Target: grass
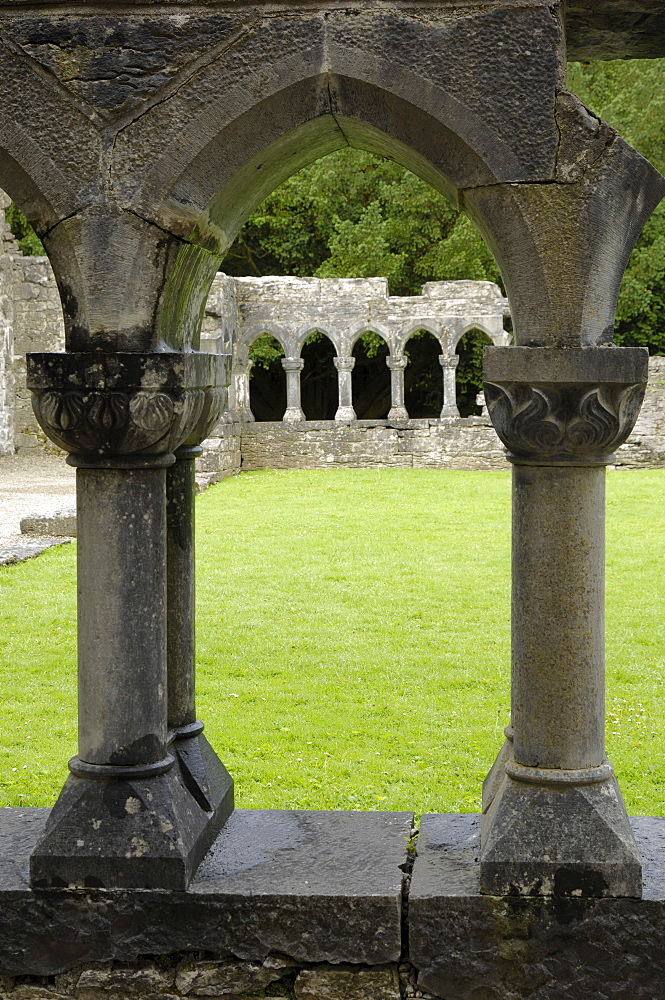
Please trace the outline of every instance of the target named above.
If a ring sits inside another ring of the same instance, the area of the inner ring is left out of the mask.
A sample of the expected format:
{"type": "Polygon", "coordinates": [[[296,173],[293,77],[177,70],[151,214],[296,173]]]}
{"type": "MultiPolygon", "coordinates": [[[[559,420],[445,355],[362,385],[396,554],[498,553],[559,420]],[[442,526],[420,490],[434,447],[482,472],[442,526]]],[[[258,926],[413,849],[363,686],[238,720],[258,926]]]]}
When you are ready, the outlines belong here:
{"type": "MultiPolygon", "coordinates": [[[[428,470],[319,470],[249,473],[224,482],[198,498],[198,707],[209,737],[236,779],[238,805],[246,807],[475,811],[479,808],[480,784],[502,742],[502,731],[509,718],[509,601],[510,473],[428,470]]],[[[608,473],[608,746],[631,813],[663,815],[665,772],[665,588],[661,588],[661,555],[665,550],[665,470],[608,473]]],[[[0,805],[43,805],[53,801],[66,774],[66,761],[75,751],[75,548],[68,545],[27,563],[0,569],[0,805]]]]}

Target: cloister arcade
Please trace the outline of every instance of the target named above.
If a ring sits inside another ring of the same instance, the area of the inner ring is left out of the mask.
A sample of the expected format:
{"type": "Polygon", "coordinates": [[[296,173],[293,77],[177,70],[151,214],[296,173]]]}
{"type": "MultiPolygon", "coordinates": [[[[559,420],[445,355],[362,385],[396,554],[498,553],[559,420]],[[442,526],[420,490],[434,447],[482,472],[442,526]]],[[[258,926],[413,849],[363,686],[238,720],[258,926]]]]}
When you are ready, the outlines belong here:
{"type": "MultiPolygon", "coordinates": [[[[260,338],[272,337],[284,353],[279,362],[285,375],[285,407],[278,418],[292,423],[306,420],[315,404],[308,391],[307,353],[313,338],[324,338],[337,378],[337,405],[324,414],[319,411],[314,418],[348,422],[357,419],[353,376],[362,339],[368,333],[379,339],[389,376],[389,399],[384,416],[389,421],[403,421],[421,415],[458,418],[455,373],[459,358],[455,350],[468,331],[481,331],[495,347],[509,344],[512,336],[504,327],[504,318],[510,314],[508,302],[492,282],[459,281],[426,283],[420,296],[390,296],[386,279],[232,278],[221,274],[215,277],[208,302],[202,345],[210,351],[222,344],[230,344],[233,352],[233,375],[229,393],[229,410],[244,420],[255,420],[251,407],[252,348],[260,338]],[[431,353],[430,368],[437,362],[438,373],[429,372],[440,384],[441,401],[436,413],[411,413],[405,404],[411,348],[423,330],[436,350],[431,353]],[[303,406],[303,389],[308,398],[303,406]]],[[[327,377],[325,370],[314,377],[327,377]]]]}
{"type": "Polygon", "coordinates": [[[102,3],[4,0],[0,4],[0,185],[22,209],[46,248],[58,283],[65,319],[65,350],[28,356],[27,381],[38,422],[77,470],[79,740],[61,796],[40,822],[13,809],[3,858],[4,972],[50,976],[82,963],[191,952],[286,962],[373,965],[398,962],[406,945],[422,986],[435,997],[654,997],[663,992],[665,892],[649,873],[662,866],[662,829],[646,831],[641,856],[604,743],[604,470],[634,427],[647,386],[648,350],[613,346],[614,317],[622,275],[644,225],[665,194],[665,178],[567,89],[566,59],[665,56],[665,21],[659,0],[553,0],[356,4],[102,3]],[[346,145],[394,158],[467,212],[494,255],[510,300],[514,337],[485,350],[484,387],[491,419],[513,465],[512,724],[483,787],[483,814],[459,835],[462,817],[426,816],[410,883],[404,882],[409,814],[288,811],[247,818],[241,843],[231,777],[207,741],[195,702],[194,611],[194,459],[223,411],[230,377],[233,410],[247,413],[249,345],[265,329],[280,337],[289,387],[286,415],[302,422],[298,390],[303,341],[311,330],[325,328],[338,358],[339,410],[351,416],[354,333],[378,328],[389,346],[393,413],[402,416],[406,334],[428,326],[439,339],[449,407],[456,340],[480,319],[426,306],[420,316],[376,315],[350,279],[338,297],[348,312],[335,329],[324,323],[323,281],[308,316],[294,302],[281,310],[265,279],[267,314],[250,322],[241,294],[236,309],[253,333],[228,355],[229,329],[201,344],[201,321],[218,267],[245,221],[269,193],[300,168],[346,145]],[[197,870],[213,844],[213,875],[196,886],[197,870]]]}

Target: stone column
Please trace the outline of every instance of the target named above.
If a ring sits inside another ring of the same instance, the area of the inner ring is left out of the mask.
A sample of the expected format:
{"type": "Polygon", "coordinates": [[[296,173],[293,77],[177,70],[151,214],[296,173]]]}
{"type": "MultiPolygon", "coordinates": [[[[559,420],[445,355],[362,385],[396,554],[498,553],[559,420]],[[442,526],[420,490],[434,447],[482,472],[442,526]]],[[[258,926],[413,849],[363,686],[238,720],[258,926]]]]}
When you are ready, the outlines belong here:
{"type": "Polygon", "coordinates": [[[335,421],[352,421],[356,419],[356,414],[353,407],[352,390],[352,373],[355,363],[355,358],[351,356],[345,357],[336,356],[333,361],[338,373],[338,408],[335,415],[335,421]]]}
{"type": "Polygon", "coordinates": [[[305,416],[301,406],[300,373],[304,366],[304,361],[300,358],[288,358],[286,357],[281,359],[282,366],[286,373],[286,388],[287,406],[283,418],[284,421],[295,422],[305,420],[305,416]]]}
{"type": "Polygon", "coordinates": [[[481,890],[490,894],[641,896],[641,866],[620,791],[604,749],[604,466],[613,461],[612,451],[628,438],[643,399],[648,371],[646,349],[492,347],[485,350],[484,389],[492,421],[513,465],[512,730],[486,782],[481,851],[481,890]]]}
{"type": "Polygon", "coordinates": [[[459,412],[456,401],[456,371],[459,361],[459,356],[455,354],[453,355],[439,355],[439,362],[443,371],[443,404],[441,412],[441,418],[451,417],[458,418],[459,412]]]}
{"type": "Polygon", "coordinates": [[[403,355],[390,355],[386,357],[386,363],[390,370],[391,374],[391,408],[388,415],[388,420],[408,420],[408,413],[404,404],[404,370],[409,360],[403,355]]]}
{"type": "Polygon", "coordinates": [[[203,734],[204,724],[196,717],[195,690],[195,460],[202,450],[197,442],[206,438],[224,409],[225,391],[205,393],[204,408],[194,432],[186,443],[175,451],[175,462],[166,472],[167,522],[167,602],[168,726],[170,740],[188,789],[202,808],[215,818],[207,826],[207,839],[210,844],[233,809],[233,781],[203,734]]]}
{"type": "MultiPolygon", "coordinates": [[[[168,731],[169,701],[183,720],[194,707],[187,678],[168,691],[167,552],[183,541],[184,558],[174,559],[185,572],[190,557],[187,530],[191,519],[185,490],[173,486],[189,478],[189,471],[172,474],[171,500],[180,507],[167,537],[167,469],[173,468],[175,451],[193,435],[225,380],[226,357],[204,355],[83,353],[28,355],[28,382],[37,419],[53,441],[70,453],[69,463],[77,467],[79,683],[79,753],[69,762],[70,774],[30,859],[33,886],[185,888],[209,844],[211,827],[220,827],[213,803],[204,804],[192,786],[191,776],[170,748],[176,733],[168,731]]],[[[186,578],[173,612],[182,622],[187,616],[191,580],[186,578]]],[[[175,658],[190,656],[188,634],[170,651],[175,658]]]]}
{"type": "Polygon", "coordinates": [[[240,420],[250,422],[255,420],[250,407],[250,374],[253,363],[250,359],[241,361],[234,358],[231,369],[231,379],[229,397],[229,410],[238,416],[240,420]]]}

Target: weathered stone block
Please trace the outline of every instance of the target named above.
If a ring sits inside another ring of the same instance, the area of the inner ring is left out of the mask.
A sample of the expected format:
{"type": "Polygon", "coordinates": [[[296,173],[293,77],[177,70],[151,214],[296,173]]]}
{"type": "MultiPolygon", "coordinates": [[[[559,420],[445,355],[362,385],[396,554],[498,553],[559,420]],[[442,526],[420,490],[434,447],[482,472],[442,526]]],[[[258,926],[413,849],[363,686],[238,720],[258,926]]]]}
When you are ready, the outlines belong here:
{"type": "Polygon", "coordinates": [[[295,983],[295,993],[297,1000],[400,1000],[399,980],[396,966],[383,969],[366,969],[356,970],[323,968],[307,969],[299,973],[295,983]]]}
{"type": "Polygon", "coordinates": [[[177,990],[185,996],[192,994],[208,997],[225,996],[229,994],[252,993],[262,989],[283,976],[284,968],[273,968],[259,963],[241,962],[230,960],[226,962],[204,961],[194,963],[186,962],[179,966],[176,972],[175,983],[177,990]]]}

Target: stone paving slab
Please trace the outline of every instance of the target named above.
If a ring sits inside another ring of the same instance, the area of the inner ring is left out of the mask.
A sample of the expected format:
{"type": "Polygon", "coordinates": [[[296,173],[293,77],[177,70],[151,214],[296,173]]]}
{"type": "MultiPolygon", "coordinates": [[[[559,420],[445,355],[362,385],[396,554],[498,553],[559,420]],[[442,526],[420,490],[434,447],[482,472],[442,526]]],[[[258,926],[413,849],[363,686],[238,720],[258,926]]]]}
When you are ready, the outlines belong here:
{"type": "Polygon", "coordinates": [[[128,961],[138,956],[200,951],[262,961],[269,953],[279,953],[300,962],[378,965],[397,961],[401,951],[401,891],[413,814],[404,812],[352,812],[237,810],[224,827],[187,891],[145,890],[30,890],[28,883],[29,855],[49,814],[47,809],[0,808],[0,973],[52,975],[79,963],[118,960],[128,961]]]}
{"type": "Polygon", "coordinates": [[[38,555],[46,549],[71,541],[74,534],[71,530],[72,517],[75,513],[75,470],[66,465],[64,457],[35,448],[22,450],[14,455],[0,457],[0,565],[18,562],[38,555]],[[22,532],[21,522],[27,519],[33,521],[29,532],[22,532]]]}
{"type": "Polygon", "coordinates": [[[71,541],[72,537],[59,536],[55,537],[49,536],[30,537],[23,534],[19,536],[8,536],[0,538],[0,565],[8,565],[24,561],[39,555],[47,549],[65,544],[71,541]]]}

